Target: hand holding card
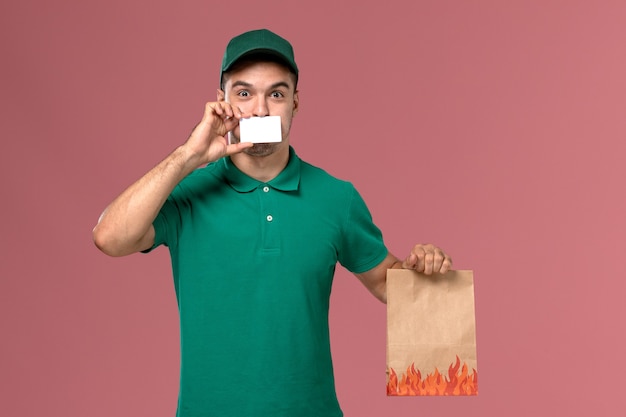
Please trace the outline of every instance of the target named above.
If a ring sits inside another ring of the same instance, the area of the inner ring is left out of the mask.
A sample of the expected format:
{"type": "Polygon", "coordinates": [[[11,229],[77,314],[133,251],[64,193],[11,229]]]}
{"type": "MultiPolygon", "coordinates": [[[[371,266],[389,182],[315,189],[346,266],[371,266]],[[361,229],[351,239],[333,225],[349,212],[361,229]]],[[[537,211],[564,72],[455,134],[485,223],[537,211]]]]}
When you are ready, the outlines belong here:
{"type": "Polygon", "coordinates": [[[261,143],[282,142],[281,125],[280,116],[266,116],[264,117],[254,117],[241,119],[239,123],[240,129],[240,141],[244,142],[261,143]]]}

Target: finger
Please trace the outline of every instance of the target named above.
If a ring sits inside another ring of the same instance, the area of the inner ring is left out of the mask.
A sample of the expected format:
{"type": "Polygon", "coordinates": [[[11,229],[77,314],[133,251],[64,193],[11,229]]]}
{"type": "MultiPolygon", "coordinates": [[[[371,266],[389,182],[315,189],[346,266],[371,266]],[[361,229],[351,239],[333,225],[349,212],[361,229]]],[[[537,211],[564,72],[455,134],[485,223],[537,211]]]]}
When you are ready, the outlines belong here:
{"type": "Polygon", "coordinates": [[[433,252],[427,252],[424,257],[424,273],[427,275],[431,275],[433,271],[434,260],[434,256],[433,252]]]}
{"type": "Polygon", "coordinates": [[[242,152],[244,150],[253,146],[254,144],[250,142],[240,142],[242,143],[228,144],[226,148],[226,155],[230,155],[242,152]]]}
{"type": "Polygon", "coordinates": [[[417,257],[415,254],[411,253],[404,261],[402,267],[402,268],[407,269],[415,269],[415,266],[417,261],[417,257]]]}
{"type": "Polygon", "coordinates": [[[222,117],[223,113],[223,111],[222,107],[219,102],[217,103],[207,103],[206,105],[205,112],[205,116],[216,115],[222,117]]]}
{"type": "Polygon", "coordinates": [[[233,118],[234,114],[232,106],[228,103],[224,102],[218,102],[217,104],[216,102],[217,107],[221,109],[221,111],[220,115],[223,120],[228,120],[232,118],[233,118]]]}
{"type": "Polygon", "coordinates": [[[419,272],[424,272],[425,270],[425,257],[426,253],[422,247],[419,247],[413,250],[417,258],[416,267],[415,265],[415,270],[419,272]]]}
{"type": "Polygon", "coordinates": [[[234,117],[234,113],[232,107],[229,105],[224,105],[224,115],[226,120],[232,119],[234,117]]]}
{"type": "Polygon", "coordinates": [[[233,118],[240,119],[244,117],[245,117],[244,112],[238,107],[226,102],[219,102],[219,104],[223,107],[224,111],[224,113],[227,119],[233,118]]]}
{"type": "MultiPolygon", "coordinates": [[[[239,119],[246,117],[245,115],[244,117],[244,112],[237,106],[233,106],[234,115],[239,119]]],[[[248,117],[252,116],[250,115],[251,116],[246,116],[248,117]]]]}
{"type": "Polygon", "coordinates": [[[433,271],[436,272],[441,272],[441,268],[442,268],[444,260],[445,260],[445,254],[440,250],[436,250],[433,255],[433,271]]]}
{"type": "Polygon", "coordinates": [[[450,270],[452,266],[452,259],[447,256],[446,256],[442,264],[441,270],[440,270],[442,274],[444,274],[450,270]]]}
{"type": "Polygon", "coordinates": [[[213,103],[209,103],[212,110],[214,114],[218,115],[223,121],[229,120],[235,117],[240,119],[241,114],[241,110],[237,107],[230,104],[226,102],[217,102],[213,103]]]}
{"type": "Polygon", "coordinates": [[[244,117],[244,114],[242,110],[237,106],[232,105],[229,103],[225,103],[228,107],[229,111],[228,113],[229,117],[235,118],[239,120],[244,117]]]}
{"type": "Polygon", "coordinates": [[[227,131],[232,131],[239,123],[240,119],[235,116],[231,117],[226,117],[228,118],[224,119],[224,123],[227,131]]]}

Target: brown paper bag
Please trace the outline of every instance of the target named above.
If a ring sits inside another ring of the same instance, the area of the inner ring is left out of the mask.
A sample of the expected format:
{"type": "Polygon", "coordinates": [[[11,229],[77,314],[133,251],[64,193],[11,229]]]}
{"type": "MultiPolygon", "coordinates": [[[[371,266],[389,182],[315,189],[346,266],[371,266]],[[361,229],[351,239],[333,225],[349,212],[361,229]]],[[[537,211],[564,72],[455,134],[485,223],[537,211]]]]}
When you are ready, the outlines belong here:
{"type": "Polygon", "coordinates": [[[428,276],[411,270],[389,269],[387,275],[387,396],[454,395],[477,395],[478,390],[473,277],[473,271],[467,270],[450,271],[443,275],[435,274],[428,276]]]}

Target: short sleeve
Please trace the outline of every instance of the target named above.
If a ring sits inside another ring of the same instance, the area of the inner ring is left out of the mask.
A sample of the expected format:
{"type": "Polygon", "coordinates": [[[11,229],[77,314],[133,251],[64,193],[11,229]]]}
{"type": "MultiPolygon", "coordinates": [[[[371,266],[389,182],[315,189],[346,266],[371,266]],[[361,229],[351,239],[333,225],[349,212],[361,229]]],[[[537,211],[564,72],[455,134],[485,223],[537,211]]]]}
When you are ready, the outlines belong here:
{"type": "Polygon", "coordinates": [[[175,245],[177,241],[178,232],[181,224],[180,202],[176,200],[177,196],[176,193],[172,193],[168,198],[164,204],[153,222],[153,226],[155,230],[155,237],[153,246],[142,253],[150,252],[161,245],[171,247],[175,245]]]}
{"type": "Polygon", "coordinates": [[[353,273],[361,273],[370,270],[382,262],[389,253],[384,243],[381,231],[373,222],[372,217],[364,201],[356,189],[351,185],[352,194],[347,213],[342,229],[342,236],[338,256],[339,263],[353,273]]]}

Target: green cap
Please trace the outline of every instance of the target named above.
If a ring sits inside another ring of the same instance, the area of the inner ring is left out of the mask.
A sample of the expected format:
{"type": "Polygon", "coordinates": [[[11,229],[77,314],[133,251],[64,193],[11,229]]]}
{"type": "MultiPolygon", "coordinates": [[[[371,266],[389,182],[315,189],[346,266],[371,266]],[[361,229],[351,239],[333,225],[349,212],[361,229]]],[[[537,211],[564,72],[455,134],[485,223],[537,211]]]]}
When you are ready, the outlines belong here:
{"type": "Polygon", "coordinates": [[[276,56],[298,77],[298,69],[295,60],[292,46],[287,40],[272,32],[266,29],[260,29],[243,33],[231,39],[226,48],[223,58],[220,74],[220,84],[221,86],[223,73],[229,70],[235,62],[243,57],[252,53],[266,53],[276,56]]]}

